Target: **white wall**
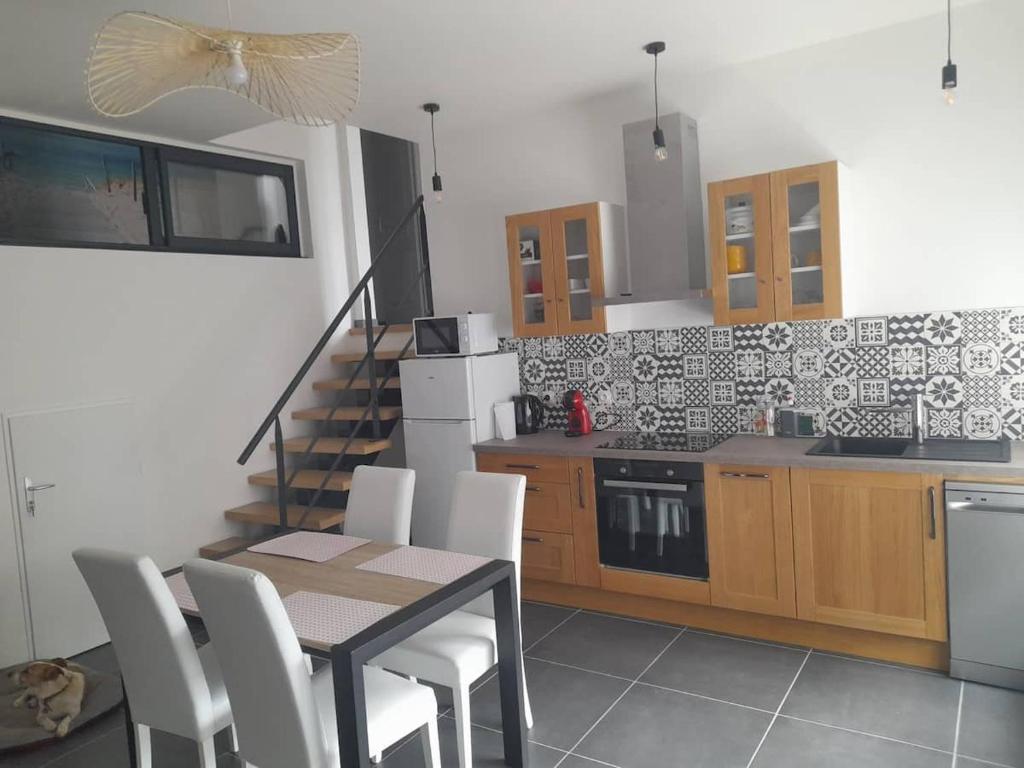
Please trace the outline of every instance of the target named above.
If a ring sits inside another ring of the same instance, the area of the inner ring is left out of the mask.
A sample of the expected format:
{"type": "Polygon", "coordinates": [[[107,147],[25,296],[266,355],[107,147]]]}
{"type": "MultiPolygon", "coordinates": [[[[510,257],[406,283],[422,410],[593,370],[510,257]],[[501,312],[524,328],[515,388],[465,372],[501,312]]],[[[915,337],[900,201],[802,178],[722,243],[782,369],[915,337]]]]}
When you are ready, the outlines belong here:
{"type": "MultiPolygon", "coordinates": [[[[1019,174],[1024,162],[1024,46],[1024,4],[1011,0],[991,0],[955,10],[954,58],[960,65],[959,103],[949,109],[942,102],[938,76],[945,59],[945,18],[941,15],[685,79],[663,78],[663,110],[687,112],[699,122],[702,175],[704,182],[838,158],[851,169],[851,194],[844,202],[844,226],[853,228],[856,247],[843,254],[847,315],[935,309],[1017,305],[1024,294],[1024,272],[1019,255],[1024,238],[1024,193],[1019,174]]],[[[650,86],[539,114],[524,104],[521,121],[492,125],[475,116],[440,113],[438,121],[439,166],[445,183],[445,201],[429,207],[432,272],[437,311],[496,311],[506,332],[511,330],[503,218],[508,214],[592,200],[625,203],[620,125],[651,115],[650,86]]],[[[678,307],[634,308],[634,327],[699,321],[702,314],[678,307]]],[[[429,124],[412,115],[403,133],[429,148],[429,124]]],[[[422,153],[424,179],[432,172],[429,152],[422,153]]],[[[672,49],[670,36],[664,71],[671,71],[672,49]]]]}
{"type": "MultiPolygon", "coordinates": [[[[223,519],[223,510],[263,496],[246,485],[246,474],[273,467],[271,452],[261,448],[246,467],[237,466],[235,459],[348,292],[340,214],[341,205],[335,132],[275,123],[222,139],[220,143],[297,158],[305,163],[313,228],[305,243],[316,253],[313,260],[120,251],[0,247],[0,388],[0,414],[126,398],[138,403],[146,497],[139,499],[138,525],[149,527],[158,565],[169,568],[196,554],[197,547],[228,535],[233,530],[223,519]]],[[[14,553],[11,500],[6,473],[0,473],[0,667],[24,659],[27,651],[14,553]]],[[[296,403],[310,397],[304,387],[296,403]]]]}

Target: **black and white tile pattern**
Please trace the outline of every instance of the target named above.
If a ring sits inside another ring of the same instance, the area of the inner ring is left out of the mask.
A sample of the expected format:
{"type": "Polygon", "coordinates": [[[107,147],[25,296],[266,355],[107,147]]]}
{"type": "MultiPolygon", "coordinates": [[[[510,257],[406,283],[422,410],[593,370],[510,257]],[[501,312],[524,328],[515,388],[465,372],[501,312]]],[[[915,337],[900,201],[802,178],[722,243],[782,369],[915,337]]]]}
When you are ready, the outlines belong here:
{"type": "Polygon", "coordinates": [[[540,396],[549,406],[547,427],[564,428],[560,397],[566,388],[581,388],[597,421],[621,430],[750,433],[758,404],[768,397],[779,403],[815,410],[823,433],[870,436],[905,435],[910,426],[906,413],[892,409],[906,408],[915,394],[925,394],[929,434],[936,437],[987,439],[1000,436],[1024,440],[1024,307],[715,327],[691,327],[503,341],[503,349],[519,352],[522,389],[540,396]]]}

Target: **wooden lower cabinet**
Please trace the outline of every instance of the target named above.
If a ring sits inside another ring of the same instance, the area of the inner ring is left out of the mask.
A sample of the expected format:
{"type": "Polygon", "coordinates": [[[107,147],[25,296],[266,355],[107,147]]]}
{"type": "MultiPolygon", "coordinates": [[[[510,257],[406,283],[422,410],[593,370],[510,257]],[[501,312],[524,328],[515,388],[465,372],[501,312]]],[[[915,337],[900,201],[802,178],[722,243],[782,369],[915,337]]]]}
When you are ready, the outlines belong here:
{"type": "Polygon", "coordinates": [[[710,602],[715,606],[793,618],[797,615],[793,552],[793,535],[790,496],[789,468],[706,465],[705,470],[708,557],[710,572],[710,602]]]}
{"type": "Polygon", "coordinates": [[[529,530],[572,534],[572,514],[569,488],[566,484],[550,483],[527,483],[526,488],[523,528],[529,530]]]}
{"type": "Polygon", "coordinates": [[[575,575],[573,537],[569,535],[540,531],[524,530],[522,538],[522,578],[570,584],[575,583],[575,575]]]}
{"type": "Polygon", "coordinates": [[[883,472],[831,471],[793,468],[791,472],[797,607],[799,619],[944,642],[947,636],[943,514],[941,503],[941,477],[883,472]]]}

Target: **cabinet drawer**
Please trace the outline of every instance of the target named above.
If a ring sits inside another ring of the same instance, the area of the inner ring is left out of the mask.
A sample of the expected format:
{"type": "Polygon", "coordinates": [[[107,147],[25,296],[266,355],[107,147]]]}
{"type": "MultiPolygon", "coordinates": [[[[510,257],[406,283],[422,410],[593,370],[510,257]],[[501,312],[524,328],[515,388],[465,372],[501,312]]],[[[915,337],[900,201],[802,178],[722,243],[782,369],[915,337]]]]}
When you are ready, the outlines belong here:
{"type": "Polygon", "coordinates": [[[523,528],[529,530],[562,533],[572,533],[572,515],[569,486],[556,483],[528,483],[526,489],[523,528]]]}
{"type": "Polygon", "coordinates": [[[479,453],[476,458],[478,471],[517,474],[526,475],[528,483],[546,482],[567,484],[569,480],[568,475],[568,459],[564,457],[540,455],[528,455],[493,453],[479,453]]]}
{"type": "Polygon", "coordinates": [[[574,571],[574,562],[573,537],[568,535],[541,531],[524,530],[522,544],[522,578],[571,584],[575,582],[574,571]]]}

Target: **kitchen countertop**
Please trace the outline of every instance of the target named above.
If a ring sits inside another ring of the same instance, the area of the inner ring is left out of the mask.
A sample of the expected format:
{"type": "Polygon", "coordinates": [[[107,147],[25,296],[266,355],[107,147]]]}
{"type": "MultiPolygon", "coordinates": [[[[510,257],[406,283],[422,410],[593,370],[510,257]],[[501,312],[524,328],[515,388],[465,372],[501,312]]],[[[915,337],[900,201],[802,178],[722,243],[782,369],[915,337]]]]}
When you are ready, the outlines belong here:
{"type": "Polygon", "coordinates": [[[836,470],[885,471],[943,475],[949,478],[961,477],[980,478],[1024,478],[1024,442],[1013,442],[1010,463],[911,460],[913,459],[809,456],[805,453],[819,440],[815,438],[790,438],[738,435],[703,453],[664,451],[606,449],[598,447],[627,433],[611,431],[596,432],[585,436],[568,438],[561,431],[544,430],[532,435],[521,435],[511,440],[491,440],[473,445],[477,453],[533,454],[621,459],[641,459],[739,465],[786,466],[836,470]]]}

